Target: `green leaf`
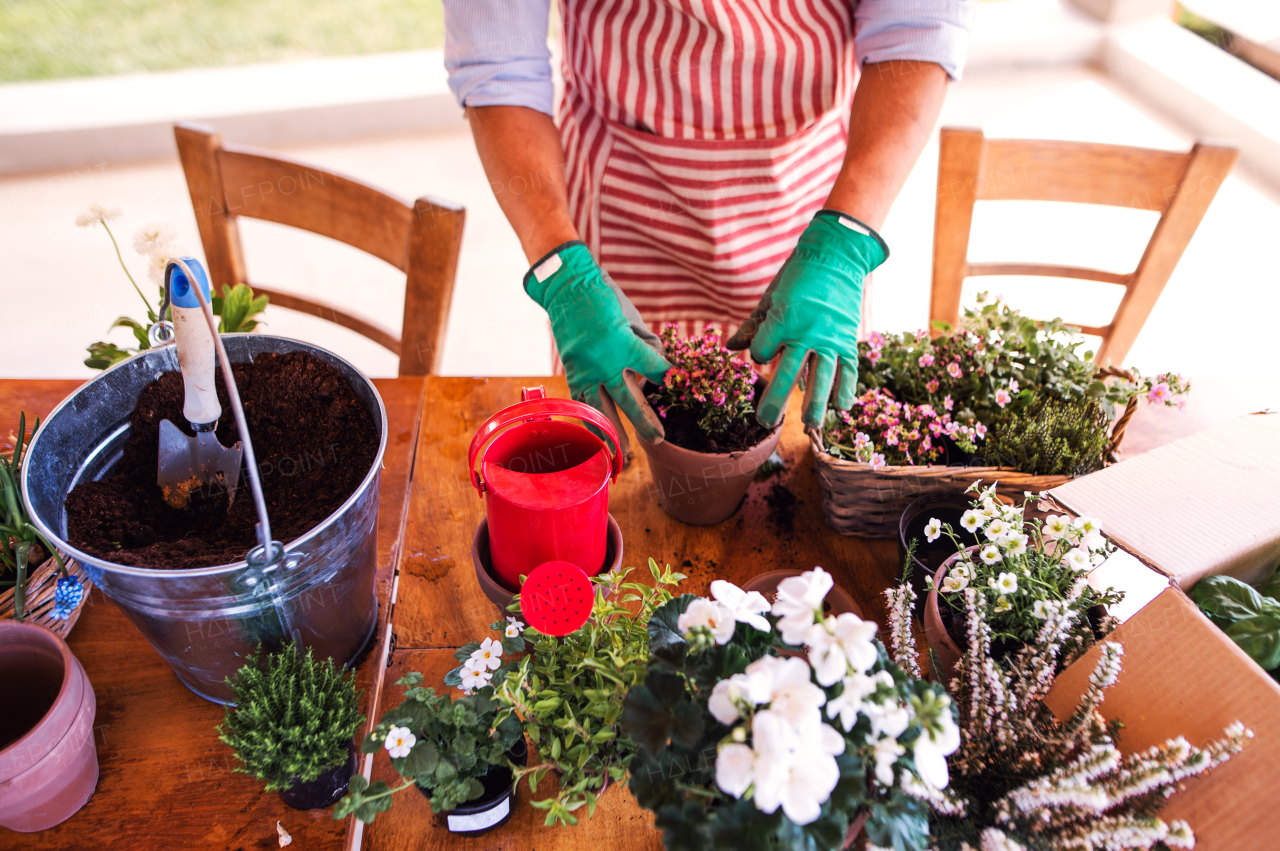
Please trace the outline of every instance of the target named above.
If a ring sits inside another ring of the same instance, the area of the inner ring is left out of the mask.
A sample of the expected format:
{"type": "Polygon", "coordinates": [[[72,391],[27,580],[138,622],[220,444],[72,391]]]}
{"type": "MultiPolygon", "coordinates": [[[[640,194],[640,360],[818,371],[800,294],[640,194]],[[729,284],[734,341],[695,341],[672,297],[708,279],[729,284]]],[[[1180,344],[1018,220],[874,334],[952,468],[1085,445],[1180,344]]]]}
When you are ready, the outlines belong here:
{"type": "Polygon", "coordinates": [[[127,350],[119,348],[113,343],[98,341],[87,347],[90,357],[84,360],[85,365],[94,369],[105,369],[130,357],[133,353],[127,350]]]}
{"type": "Polygon", "coordinates": [[[688,698],[683,679],[679,675],[654,669],[645,678],[643,685],[632,688],[627,695],[619,722],[626,734],[639,745],[656,755],[660,755],[673,740],[686,748],[694,746],[702,735],[704,725],[702,707],[688,698]]]}
{"type": "Polygon", "coordinates": [[[692,594],[685,594],[667,602],[653,612],[648,625],[649,651],[651,656],[661,660],[677,668],[683,668],[688,646],[678,625],[679,617],[697,597],[692,594]]]}
{"type": "Polygon", "coordinates": [[[258,323],[254,320],[268,305],[269,299],[266,295],[255,297],[252,289],[246,284],[240,283],[233,287],[223,284],[221,296],[215,295],[211,302],[212,313],[221,317],[218,330],[222,333],[243,333],[253,330],[258,323]]]}
{"type": "Polygon", "coordinates": [[[1280,616],[1272,614],[1263,614],[1258,616],[1242,620],[1226,628],[1225,633],[1265,670],[1270,671],[1280,667],[1280,616]]]}
{"type": "Polygon", "coordinates": [[[1250,586],[1234,578],[1219,575],[1203,578],[1192,590],[1192,598],[1211,620],[1220,627],[1225,628],[1233,623],[1250,618],[1262,613],[1268,606],[1262,595],[1250,586]]]}
{"type": "Polygon", "coordinates": [[[1276,571],[1269,579],[1265,581],[1260,590],[1262,594],[1266,597],[1280,601],[1280,571],[1276,571]]]}
{"type": "Polygon", "coordinates": [[[440,757],[438,748],[433,742],[426,740],[421,740],[416,742],[408,755],[401,760],[397,770],[401,775],[407,778],[430,778],[436,770],[440,757]]]}
{"type": "Polygon", "coordinates": [[[929,837],[928,808],[924,803],[906,796],[896,789],[889,803],[873,803],[865,828],[866,834],[871,843],[882,848],[892,848],[896,851],[924,851],[928,846],[929,837]]]}

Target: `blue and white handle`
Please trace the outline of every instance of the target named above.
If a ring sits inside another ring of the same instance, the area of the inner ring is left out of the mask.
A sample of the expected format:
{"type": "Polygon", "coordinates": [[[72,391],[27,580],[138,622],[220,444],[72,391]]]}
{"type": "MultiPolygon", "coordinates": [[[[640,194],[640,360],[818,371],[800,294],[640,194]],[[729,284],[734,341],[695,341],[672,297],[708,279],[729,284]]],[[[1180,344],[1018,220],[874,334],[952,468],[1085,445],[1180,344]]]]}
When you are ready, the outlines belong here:
{"type": "Polygon", "coordinates": [[[180,266],[171,263],[166,270],[168,288],[171,293],[171,306],[177,352],[185,389],[184,416],[198,432],[210,429],[223,413],[215,390],[215,342],[199,298],[192,285],[199,286],[207,304],[211,298],[211,290],[205,271],[200,263],[192,257],[185,257],[181,259],[197,279],[191,282],[180,266]]]}

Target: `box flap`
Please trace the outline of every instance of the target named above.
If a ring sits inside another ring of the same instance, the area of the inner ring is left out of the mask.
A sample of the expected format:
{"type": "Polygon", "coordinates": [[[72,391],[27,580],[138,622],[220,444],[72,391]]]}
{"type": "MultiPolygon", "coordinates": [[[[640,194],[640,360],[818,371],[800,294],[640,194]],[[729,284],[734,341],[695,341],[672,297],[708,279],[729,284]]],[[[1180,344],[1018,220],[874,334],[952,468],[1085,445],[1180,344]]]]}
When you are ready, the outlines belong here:
{"type": "Polygon", "coordinates": [[[1206,575],[1225,574],[1253,584],[1264,577],[1280,560],[1280,513],[1275,506],[1280,493],[1280,414],[1256,414],[1240,418],[1151,451],[1054,489],[1051,495],[1074,513],[1099,518],[1106,534],[1131,553],[1175,580],[1180,587],[1187,590],[1206,575]]]}
{"type": "MultiPolygon", "coordinates": [[[[1280,686],[1205,617],[1185,594],[1171,586],[1108,637],[1124,646],[1121,676],[1106,692],[1100,710],[1107,719],[1118,718],[1125,724],[1118,743],[1124,753],[1140,750],[1181,735],[1196,745],[1221,737],[1226,727],[1239,719],[1256,734],[1242,752],[1207,775],[1190,779],[1159,814],[1166,820],[1185,819],[1197,836],[1196,851],[1273,851],[1280,843],[1273,807],[1280,774],[1280,686]]],[[[1070,717],[1094,667],[1100,650],[1096,647],[1060,675],[1045,703],[1060,718],[1070,717]]]]}

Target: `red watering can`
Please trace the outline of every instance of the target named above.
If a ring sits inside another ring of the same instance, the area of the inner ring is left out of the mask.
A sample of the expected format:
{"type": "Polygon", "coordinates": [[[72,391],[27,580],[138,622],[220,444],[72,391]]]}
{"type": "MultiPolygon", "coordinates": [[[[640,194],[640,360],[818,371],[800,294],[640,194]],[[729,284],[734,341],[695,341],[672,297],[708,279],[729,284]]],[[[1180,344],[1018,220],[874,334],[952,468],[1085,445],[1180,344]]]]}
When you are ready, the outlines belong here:
{"type": "Polygon", "coordinates": [[[498,579],[512,590],[520,589],[520,578],[546,562],[567,562],[578,567],[587,577],[597,575],[605,565],[608,528],[608,488],[621,470],[623,460],[616,430],[608,418],[589,406],[572,400],[546,397],[542,387],[522,389],[522,401],[497,412],[480,426],[469,447],[469,469],[474,487],[485,497],[491,562],[498,579]],[[569,417],[589,423],[609,438],[611,446],[580,423],[552,420],[552,416],[569,417]]]}

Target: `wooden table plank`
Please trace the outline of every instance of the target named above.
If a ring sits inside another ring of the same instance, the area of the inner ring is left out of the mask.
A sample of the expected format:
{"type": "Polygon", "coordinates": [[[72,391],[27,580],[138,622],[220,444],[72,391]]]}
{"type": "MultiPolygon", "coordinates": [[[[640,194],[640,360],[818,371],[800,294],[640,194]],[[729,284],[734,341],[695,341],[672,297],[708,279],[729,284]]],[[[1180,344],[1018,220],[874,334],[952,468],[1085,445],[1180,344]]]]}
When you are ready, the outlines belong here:
{"type": "MultiPolygon", "coordinates": [[[[95,794],[81,811],[61,825],[37,834],[19,834],[0,828],[0,848],[49,849],[137,848],[212,849],[278,848],[275,826],[278,819],[293,836],[295,849],[343,848],[352,826],[332,819],[329,810],[302,812],[290,808],[250,777],[232,773],[235,759],[214,733],[224,709],[189,693],[114,604],[95,589],[68,643],[85,668],[98,696],[95,729],[101,774],[95,794]]],[[[389,437],[380,487],[378,566],[379,624],[377,634],[357,673],[365,713],[376,719],[376,697],[384,672],[390,594],[399,553],[424,383],[422,378],[374,380],[388,411],[389,437]]],[[[18,409],[44,414],[80,383],[0,380],[0,425],[15,419],[18,409]]]]}

